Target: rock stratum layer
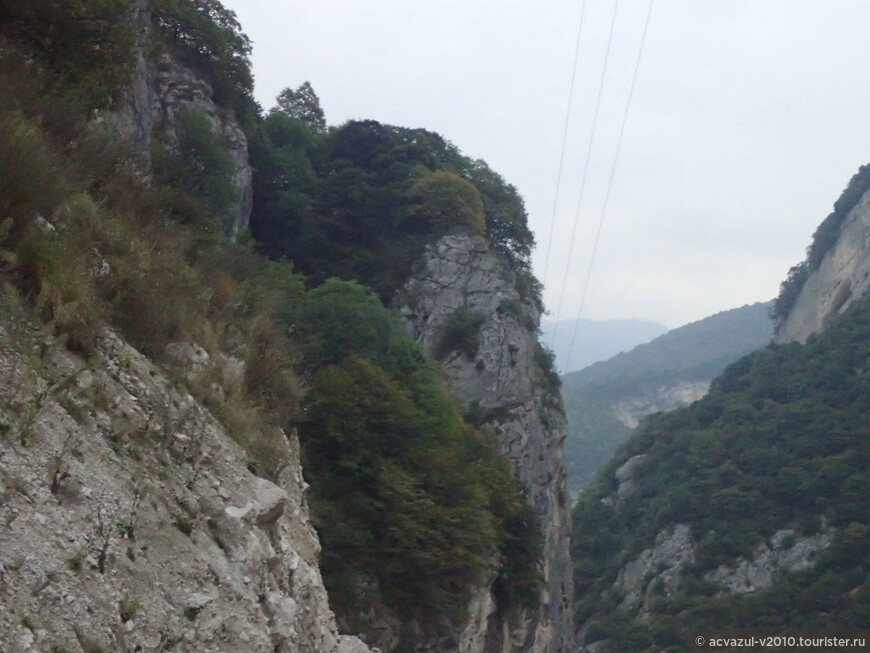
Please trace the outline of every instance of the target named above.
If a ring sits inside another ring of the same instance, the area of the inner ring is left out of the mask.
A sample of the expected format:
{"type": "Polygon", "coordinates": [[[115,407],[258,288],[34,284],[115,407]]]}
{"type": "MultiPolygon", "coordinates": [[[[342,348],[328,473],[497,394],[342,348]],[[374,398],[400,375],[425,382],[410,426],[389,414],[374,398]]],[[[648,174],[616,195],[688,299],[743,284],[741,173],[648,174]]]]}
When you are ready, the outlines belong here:
{"type": "Polygon", "coordinates": [[[541,520],[544,537],[544,585],[539,612],[523,614],[517,623],[505,623],[485,591],[461,637],[460,651],[515,651],[556,652],[570,649],[572,585],[568,543],[570,523],[562,448],[566,421],[558,392],[547,388],[535,356],[540,313],[530,299],[519,296],[514,273],[501,257],[492,252],[483,238],[450,234],[429,248],[400,295],[401,314],[407,330],[430,356],[440,348],[450,318],[461,308],[480,317],[476,355],[453,351],[442,360],[451,391],[467,408],[483,416],[483,422],[498,431],[501,450],[511,459],[516,475],[529,490],[529,499],[541,520]]]}

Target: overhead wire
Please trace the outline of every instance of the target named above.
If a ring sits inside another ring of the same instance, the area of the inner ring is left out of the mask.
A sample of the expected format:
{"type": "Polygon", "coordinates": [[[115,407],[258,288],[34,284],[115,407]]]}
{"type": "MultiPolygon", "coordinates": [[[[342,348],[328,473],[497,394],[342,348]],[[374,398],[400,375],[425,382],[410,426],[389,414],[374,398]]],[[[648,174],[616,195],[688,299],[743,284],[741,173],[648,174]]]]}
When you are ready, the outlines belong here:
{"type": "Polygon", "coordinates": [[[548,279],[548,272],[559,197],[568,135],[573,102],[581,41],[586,10],[586,0],[583,0],[576,39],[574,56],[567,107],[563,131],[552,213],[544,265],[543,283],[545,287],[548,279]]]}
{"type": "Polygon", "coordinates": [[[610,56],[619,2],[616,0],[611,20],[607,46],[598,89],[598,95],[596,101],[591,129],[583,169],[579,196],[572,229],[567,260],[556,312],[556,319],[553,323],[553,329],[551,335],[551,346],[555,349],[555,344],[558,324],[570,270],[576,236],[586,184],[590,158],[594,143],[603,92],[610,56]]]}
{"type": "Polygon", "coordinates": [[[650,0],[642,35],[641,42],[636,60],[628,97],[617,142],[616,150],[610,172],[604,200],[599,218],[591,255],[581,296],[580,303],[568,351],[567,361],[571,360],[576,339],[580,319],[585,302],[602,230],[608,206],[616,170],[623,141],[626,126],[647,36],[654,0],[650,0]]]}

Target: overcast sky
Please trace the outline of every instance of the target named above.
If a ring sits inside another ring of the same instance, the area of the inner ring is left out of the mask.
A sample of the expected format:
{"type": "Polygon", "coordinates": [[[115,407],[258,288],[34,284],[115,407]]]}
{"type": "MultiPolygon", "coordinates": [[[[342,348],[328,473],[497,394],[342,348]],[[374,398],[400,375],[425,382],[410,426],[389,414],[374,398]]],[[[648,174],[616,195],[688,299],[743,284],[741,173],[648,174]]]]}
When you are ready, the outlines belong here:
{"type": "MultiPolygon", "coordinates": [[[[672,328],[725,309],[774,297],[790,266],[801,260],[812,234],[859,165],[870,162],[870,87],[865,69],[870,58],[870,3],[862,0],[656,0],[582,318],[649,318],[672,328]]],[[[619,3],[600,111],[570,265],[568,254],[615,0],[587,0],[567,146],[549,262],[545,264],[552,223],[557,174],[582,0],[427,0],[308,0],[226,0],[253,41],[257,99],[268,109],[279,91],[310,80],[332,125],[357,117],[437,131],[473,158],[483,158],[523,194],[538,244],[534,259],[536,274],[546,282],[545,301],[555,320],[565,276],[568,280],[558,318],[576,319],[649,1],[625,0],[619,3]]]]}

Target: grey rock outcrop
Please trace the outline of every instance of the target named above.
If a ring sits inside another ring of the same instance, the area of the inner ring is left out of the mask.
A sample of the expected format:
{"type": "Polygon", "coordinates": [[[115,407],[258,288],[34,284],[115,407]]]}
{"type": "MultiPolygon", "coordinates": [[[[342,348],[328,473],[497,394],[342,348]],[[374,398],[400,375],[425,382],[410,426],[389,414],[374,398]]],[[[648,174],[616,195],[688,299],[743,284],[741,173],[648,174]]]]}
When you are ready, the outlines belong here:
{"type": "Polygon", "coordinates": [[[825,255],[818,268],[807,278],[794,305],[777,330],[774,342],[781,343],[795,341],[803,343],[811,335],[822,329],[828,316],[845,310],[857,299],[863,296],[870,285],[870,192],[865,192],[860,200],[845,217],[838,239],[825,255]]]}
{"type": "Polygon", "coordinates": [[[541,520],[545,538],[545,582],[539,614],[525,614],[519,626],[510,627],[498,618],[493,601],[482,602],[461,637],[463,651],[517,651],[554,652],[569,650],[571,638],[572,569],[568,553],[570,526],[562,448],[565,431],[565,418],[558,392],[547,389],[535,358],[539,312],[530,298],[521,297],[516,288],[514,273],[502,258],[490,251],[484,238],[449,234],[428,248],[397,300],[406,329],[429,355],[441,351],[446,327],[459,308],[470,312],[480,318],[476,355],[451,351],[442,358],[450,390],[468,410],[478,413],[499,435],[501,450],[511,459],[516,474],[529,490],[529,499],[541,520]]]}
{"type": "Polygon", "coordinates": [[[252,185],[252,170],[248,156],[247,139],[232,110],[215,103],[212,85],[195,71],[179,63],[169,52],[153,43],[150,8],[150,0],[135,0],[132,19],[139,29],[138,47],[133,83],[126,91],[119,109],[103,118],[136,146],[147,174],[151,172],[153,146],[158,146],[173,154],[178,153],[180,146],[180,117],[186,111],[194,111],[204,117],[214,131],[224,139],[226,151],[232,161],[231,182],[236,191],[236,199],[225,215],[216,217],[224,237],[234,239],[248,227],[253,202],[252,185]]]}
{"type": "Polygon", "coordinates": [[[317,564],[320,543],[309,519],[296,435],[277,433],[287,464],[276,483],[253,476],[247,469],[247,456],[209,412],[167,378],[162,370],[110,332],[104,334],[94,355],[86,362],[34,328],[11,327],[6,319],[0,325],[0,554],[0,651],[96,650],[128,651],[370,653],[360,639],[339,635],[317,564]]]}
{"type": "Polygon", "coordinates": [[[815,556],[831,546],[833,539],[833,529],[826,529],[816,535],[799,538],[790,530],[778,530],[770,539],[769,543],[763,543],[758,546],[752,559],[740,558],[732,565],[723,565],[705,575],[705,579],[722,584],[732,594],[746,594],[764,590],[772,587],[778,576],[784,573],[806,569],[813,565],[815,556]]]}
{"type": "Polygon", "coordinates": [[[636,428],[643,418],[657,412],[664,412],[687,406],[704,397],[708,393],[711,380],[680,380],[669,384],[658,386],[641,394],[623,398],[613,406],[614,414],[619,421],[629,428],[636,428]]]}
{"type": "Polygon", "coordinates": [[[618,468],[614,471],[614,476],[617,483],[617,496],[622,497],[629,495],[635,492],[636,488],[636,484],[635,480],[639,475],[643,462],[648,456],[641,454],[630,458],[618,468]]]}
{"type": "Polygon", "coordinates": [[[658,533],[653,547],[645,550],[636,558],[625,565],[619,572],[614,587],[623,596],[622,605],[627,606],[635,605],[643,600],[644,606],[652,592],[670,594],[677,586],[680,573],[684,566],[693,562],[695,558],[694,543],[690,527],[685,524],[676,524],[671,530],[658,533]]]}

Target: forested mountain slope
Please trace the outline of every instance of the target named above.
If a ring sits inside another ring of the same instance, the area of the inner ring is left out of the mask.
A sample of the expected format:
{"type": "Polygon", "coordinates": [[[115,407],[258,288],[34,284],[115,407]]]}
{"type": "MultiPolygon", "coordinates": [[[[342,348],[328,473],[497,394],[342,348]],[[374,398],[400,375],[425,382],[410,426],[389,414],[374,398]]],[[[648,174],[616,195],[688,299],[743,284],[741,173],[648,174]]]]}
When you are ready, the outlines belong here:
{"type": "Polygon", "coordinates": [[[633,319],[617,320],[604,320],[578,319],[541,323],[541,341],[549,346],[555,354],[557,367],[563,375],[572,372],[581,370],[596,362],[607,360],[622,352],[626,352],[665,333],[667,329],[664,325],[654,322],[633,319]]]}
{"type": "Polygon", "coordinates": [[[706,626],[864,627],[870,619],[870,493],[868,421],[870,414],[870,349],[870,298],[863,296],[829,321],[823,331],[802,343],[775,344],[733,363],[714,381],[707,396],[690,407],[647,419],[605,468],[597,481],[582,495],[576,510],[573,542],[578,626],[586,646],[599,641],[594,650],[631,651],[689,650],[688,629],[706,626]]]}
{"type": "Polygon", "coordinates": [[[310,85],[284,91],[275,109],[265,115],[251,98],[250,43],[236,20],[217,0],[80,0],[63,4],[12,1],[0,6],[0,319],[0,487],[2,577],[0,647],[6,650],[320,651],[358,653],[370,650],[360,639],[339,634],[335,622],[387,650],[561,651],[570,645],[571,582],[567,559],[568,520],[561,449],[564,420],[551,356],[535,342],[541,291],[527,264],[532,241],[518,193],[482,162],[469,159],[437,134],[362,120],[328,128],[310,85]],[[484,268],[495,273],[442,295],[413,288],[447,272],[436,254],[456,239],[470,245],[468,265],[450,260],[457,274],[484,268]],[[463,393],[495,374],[511,391],[512,404],[450,396],[455,369],[463,369],[463,393]],[[517,424],[535,424],[528,437],[516,438],[517,424]],[[405,309],[429,303],[433,309],[420,317],[405,309]],[[244,234],[249,215],[256,244],[244,234]]]}
{"type": "Polygon", "coordinates": [[[574,493],[592,481],[600,468],[643,417],[656,412],[671,410],[691,403],[706,394],[711,381],[732,361],[771,342],[773,326],[770,313],[772,302],[749,305],[723,312],[673,330],[631,350],[577,372],[563,375],[563,393],[568,421],[568,435],[565,445],[565,455],[571,489],[574,493]]]}

